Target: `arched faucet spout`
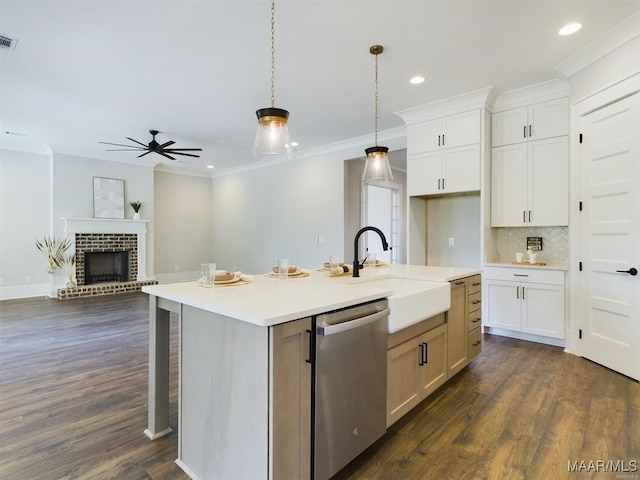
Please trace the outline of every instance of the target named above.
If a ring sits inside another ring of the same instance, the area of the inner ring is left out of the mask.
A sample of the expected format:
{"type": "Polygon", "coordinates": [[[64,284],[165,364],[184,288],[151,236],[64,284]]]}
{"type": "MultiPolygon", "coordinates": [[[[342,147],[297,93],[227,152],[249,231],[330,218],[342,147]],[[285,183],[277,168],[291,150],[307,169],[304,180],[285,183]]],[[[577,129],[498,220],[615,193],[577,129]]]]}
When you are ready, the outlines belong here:
{"type": "Polygon", "coordinates": [[[358,245],[360,236],[366,231],[373,231],[379,235],[381,239],[384,252],[385,251],[389,250],[389,246],[385,236],[383,232],[379,228],[371,226],[365,226],[358,231],[355,236],[354,241],[354,250],[353,273],[352,277],[360,277],[359,273],[360,265],[358,259],[358,245]]]}

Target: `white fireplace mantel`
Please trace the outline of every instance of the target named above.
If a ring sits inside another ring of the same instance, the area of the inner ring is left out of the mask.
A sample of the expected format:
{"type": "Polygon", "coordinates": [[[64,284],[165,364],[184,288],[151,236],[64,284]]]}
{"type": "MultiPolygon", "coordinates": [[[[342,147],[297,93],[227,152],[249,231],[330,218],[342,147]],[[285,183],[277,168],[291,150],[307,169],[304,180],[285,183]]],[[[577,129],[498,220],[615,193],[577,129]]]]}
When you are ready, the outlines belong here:
{"type": "Polygon", "coordinates": [[[116,219],[96,218],[61,218],[64,222],[64,228],[65,234],[72,243],[72,251],[75,252],[75,234],[137,234],[138,264],[138,268],[137,281],[144,281],[148,279],[147,266],[146,241],[147,225],[151,220],[116,219]]]}

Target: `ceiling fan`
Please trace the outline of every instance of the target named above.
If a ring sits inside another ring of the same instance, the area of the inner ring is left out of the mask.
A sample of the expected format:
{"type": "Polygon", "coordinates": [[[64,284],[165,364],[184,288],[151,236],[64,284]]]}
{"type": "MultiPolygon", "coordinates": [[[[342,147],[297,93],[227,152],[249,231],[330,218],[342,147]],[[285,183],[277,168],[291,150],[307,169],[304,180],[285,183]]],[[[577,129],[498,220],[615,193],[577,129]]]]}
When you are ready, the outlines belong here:
{"type": "Polygon", "coordinates": [[[151,141],[148,145],[126,136],[126,138],[139,145],[128,145],[106,142],[98,142],[104,144],[125,147],[124,149],[109,149],[106,151],[145,151],[137,157],[139,158],[150,153],[156,153],[172,160],[176,159],[171,155],[179,155],[199,158],[201,156],[184,152],[190,151],[202,151],[202,148],[167,148],[176,143],[173,141],[169,141],[162,144],[157,143],[155,136],[160,132],[156,130],[149,130],[149,132],[153,137],[151,141]]]}

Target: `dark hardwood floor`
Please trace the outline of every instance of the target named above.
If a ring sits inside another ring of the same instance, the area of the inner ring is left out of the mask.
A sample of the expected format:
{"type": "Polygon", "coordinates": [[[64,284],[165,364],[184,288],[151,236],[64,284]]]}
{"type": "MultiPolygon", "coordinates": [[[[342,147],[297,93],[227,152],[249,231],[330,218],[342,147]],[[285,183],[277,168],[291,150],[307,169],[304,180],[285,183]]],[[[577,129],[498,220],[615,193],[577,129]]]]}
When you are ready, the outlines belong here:
{"type": "MultiPolygon", "coordinates": [[[[565,353],[559,348],[494,336],[484,336],[484,350],[473,363],[391,428],[386,435],[337,475],[335,480],[384,479],[394,480],[425,479],[594,479],[640,478],[639,472],[568,471],[568,462],[612,461],[629,468],[632,461],[640,462],[640,383],[585,360],[565,353]]],[[[152,442],[143,433],[147,419],[148,306],[146,294],[139,293],[64,301],[41,299],[0,301],[0,480],[105,479],[188,479],[174,463],[177,453],[177,433],[152,442]]],[[[171,425],[177,427],[177,321],[172,321],[171,425]]]]}

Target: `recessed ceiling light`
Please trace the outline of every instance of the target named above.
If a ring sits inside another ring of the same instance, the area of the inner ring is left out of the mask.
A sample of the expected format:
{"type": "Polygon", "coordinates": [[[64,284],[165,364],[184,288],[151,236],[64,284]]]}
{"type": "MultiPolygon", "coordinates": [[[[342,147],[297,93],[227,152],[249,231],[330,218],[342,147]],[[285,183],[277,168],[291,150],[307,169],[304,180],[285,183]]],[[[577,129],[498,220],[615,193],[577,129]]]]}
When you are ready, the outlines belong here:
{"type": "Polygon", "coordinates": [[[425,81],[425,77],[418,75],[411,78],[410,81],[411,84],[416,85],[423,83],[425,81]]]}
{"type": "Polygon", "coordinates": [[[213,165],[207,165],[206,168],[211,169],[215,168],[214,167],[213,165]]]}
{"type": "Polygon", "coordinates": [[[294,142],[296,141],[292,142],[291,141],[291,146],[295,147],[299,145],[298,142],[294,142]]]}
{"type": "Polygon", "coordinates": [[[570,35],[579,31],[582,27],[583,26],[579,23],[569,23],[563,27],[558,31],[559,35],[564,36],[570,35]]]}

